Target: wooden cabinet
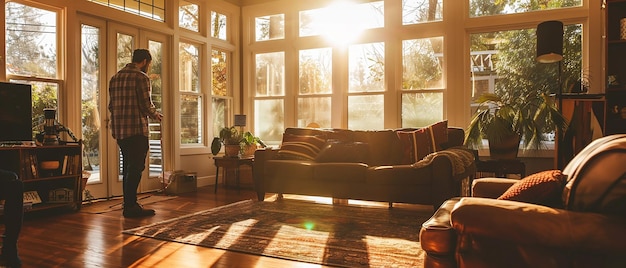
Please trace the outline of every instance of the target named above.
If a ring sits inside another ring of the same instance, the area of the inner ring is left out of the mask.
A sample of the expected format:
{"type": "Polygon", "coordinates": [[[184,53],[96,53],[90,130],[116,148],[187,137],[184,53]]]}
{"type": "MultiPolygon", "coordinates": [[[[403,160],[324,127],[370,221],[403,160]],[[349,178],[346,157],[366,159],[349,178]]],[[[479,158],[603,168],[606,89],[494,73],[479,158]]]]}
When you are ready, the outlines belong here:
{"type": "Polygon", "coordinates": [[[0,168],[15,172],[24,183],[25,198],[38,196],[41,202],[37,202],[24,205],[31,210],[38,210],[62,207],[69,207],[75,210],[79,210],[82,203],[82,147],[80,143],[74,143],[65,145],[33,146],[8,146],[0,147],[0,168]]]}
{"type": "Polygon", "coordinates": [[[626,29],[622,30],[622,24],[626,24],[626,0],[607,0],[605,9],[606,15],[606,73],[607,77],[606,96],[606,135],[621,133],[626,133],[626,29]]]}

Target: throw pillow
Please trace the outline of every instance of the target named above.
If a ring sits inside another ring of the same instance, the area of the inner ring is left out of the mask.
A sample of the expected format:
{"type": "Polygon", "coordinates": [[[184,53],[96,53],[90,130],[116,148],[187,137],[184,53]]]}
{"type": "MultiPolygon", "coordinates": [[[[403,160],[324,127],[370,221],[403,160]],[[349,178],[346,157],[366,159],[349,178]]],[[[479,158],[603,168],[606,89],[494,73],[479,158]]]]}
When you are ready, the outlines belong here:
{"type": "Polygon", "coordinates": [[[319,153],[322,147],[326,141],[318,136],[302,135],[284,134],[282,143],[280,148],[278,152],[278,159],[293,160],[307,160],[311,161],[315,159],[319,153]]]}
{"type": "Polygon", "coordinates": [[[363,142],[343,142],[335,140],[328,140],[315,159],[316,162],[325,163],[329,162],[352,163],[367,163],[367,159],[369,158],[369,151],[368,144],[363,142]]]}
{"type": "Polygon", "coordinates": [[[564,176],[560,170],[547,170],[530,175],[522,179],[514,184],[497,199],[503,200],[510,200],[536,204],[549,206],[553,207],[560,206],[562,202],[560,201],[561,195],[564,185],[564,176]]]}
{"type": "Polygon", "coordinates": [[[430,125],[425,128],[428,128],[431,132],[434,151],[438,151],[443,149],[443,145],[447,143],[448,141],[448,120],[444,120],[430,125]]]}
{"type": "Polygon", "coordinates": [[[431,132],[428,128],[423,128],[418,130],[408,131],[397,131],[396,133],[401,142],[403,149],[403,153],[402,164],[412,164],[422,159],[426,156],[434,151],[434,150],[431,132]]]}

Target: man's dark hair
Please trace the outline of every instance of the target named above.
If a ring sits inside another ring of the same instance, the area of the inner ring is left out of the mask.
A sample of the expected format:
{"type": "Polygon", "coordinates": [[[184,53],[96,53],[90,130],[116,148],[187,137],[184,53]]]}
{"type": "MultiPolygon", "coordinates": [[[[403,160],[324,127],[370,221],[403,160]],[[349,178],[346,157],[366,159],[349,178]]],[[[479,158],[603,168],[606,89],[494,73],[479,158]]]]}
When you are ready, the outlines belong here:
{"type": "Polygon", "coordinates": [[[133,57],[132,61],[133,63],[137,63],[141,62],[146,59],[147,59],[149,63],[152,59],[152,57],[150,53],[147,49],[135,49],[133,53],[133,57]]]}

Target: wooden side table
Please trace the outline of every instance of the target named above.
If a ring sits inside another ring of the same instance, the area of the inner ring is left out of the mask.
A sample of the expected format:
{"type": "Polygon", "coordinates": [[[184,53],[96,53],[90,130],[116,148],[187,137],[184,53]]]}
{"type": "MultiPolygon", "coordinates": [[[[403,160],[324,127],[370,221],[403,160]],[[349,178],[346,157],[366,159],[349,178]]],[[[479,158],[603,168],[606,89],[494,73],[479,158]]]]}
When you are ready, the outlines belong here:
{"type": "Polygon", "coordinates": [[[247,165],[254,169],[254,156],[247,156],[243,157],[214,157],[214,161],[216,168],[216,174],[214,194],[217,192],[218,181],[219,171],[220,167],[224,168],[224,177],[225,181],[227,172],[225,171],[230,168],[234,168],[235,172],[236,182],[237,188],[240,189],[240,184],[239,169],[241,165],[247,165]]]}

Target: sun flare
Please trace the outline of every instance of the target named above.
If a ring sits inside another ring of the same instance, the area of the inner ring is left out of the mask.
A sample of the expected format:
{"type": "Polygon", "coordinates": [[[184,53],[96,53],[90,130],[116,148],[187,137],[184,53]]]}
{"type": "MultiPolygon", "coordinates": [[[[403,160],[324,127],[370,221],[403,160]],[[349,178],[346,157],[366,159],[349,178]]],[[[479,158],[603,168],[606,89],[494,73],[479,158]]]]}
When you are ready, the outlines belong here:
{"type": "Polygon", "coordinates": [[[351,42],[358,38],[362,34],[364,27],[362,22],[367,19],[363,12],[359,12],[357,5],[350,3],[336,3],[324,9],[318,23],[316,24],[317,30],[323,36],[330,42],[336,44],[346,44],[351,42]]]}

